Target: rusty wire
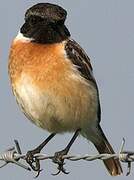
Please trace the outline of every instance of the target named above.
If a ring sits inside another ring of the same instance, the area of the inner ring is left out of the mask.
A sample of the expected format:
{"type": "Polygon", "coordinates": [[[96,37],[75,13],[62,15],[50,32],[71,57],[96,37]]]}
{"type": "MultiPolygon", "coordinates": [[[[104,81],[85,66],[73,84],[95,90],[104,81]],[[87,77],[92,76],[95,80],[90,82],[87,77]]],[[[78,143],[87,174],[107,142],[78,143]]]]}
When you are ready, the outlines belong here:
{"type": "MultiPolygon", "coordinates": [[[[64,161],[65,160],[76,161],[80,160],[91,161],[99,159],[100,160],[104,160],[112,158],[117,159],[118,159],[123,163],[127,163],[127,174],[125,175],[129,175],[131,171],[131,165],[133,161],[134,163],[134,152],[130,151],[123,151],[125,142],[124,138],[119,153],[115,154],[106,154],[88,155],[67,155],[63,156],[64,161]]],[[[7,164],[12,163],[25,169],[29,171],[31,171],[31,168],[26,164],[25,160],[26,154],[22,154],[20,147],[20,146],[17,140],[15,140],[15,147],[11,148],[0,154],[0,161],[3,161],[4,163],[4,164],[0,166],[0,168],[2,168],[7,165],[7,164]]],[[[34,157],[36,157],[39,161],[44,160],[48,160],[48,159],[52,160],[54,156],[55,155],[39,154],[35,154],[34,157]]]]}

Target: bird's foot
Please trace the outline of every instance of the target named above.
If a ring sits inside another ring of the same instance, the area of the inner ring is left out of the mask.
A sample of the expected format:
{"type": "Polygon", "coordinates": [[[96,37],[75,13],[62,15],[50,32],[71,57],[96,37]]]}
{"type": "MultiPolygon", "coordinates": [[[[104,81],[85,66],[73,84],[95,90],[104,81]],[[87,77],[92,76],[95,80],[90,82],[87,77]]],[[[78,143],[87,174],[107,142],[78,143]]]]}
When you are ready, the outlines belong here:
{"type": "Polygon", "coordinates": [[[39,176],[41,171],[43,170],[41,169],[40,168],[40,162],[38,158],[34,156],[36,155],[34,154],[40,153],[40,149],[39,151],[37,148],[33,150],[27,152],[26,155],[25,159],[28,164],[29,164],[33,171],[36,171],[37,173],[35,177],[38,177],[39,176]]]}
{"type": "Polygon", "coordinates": [[[54,163],[58,164],[58,168],[57,166],[58,172],[54,174],[51,175],[55,175],[53,176],[57,175],[62,172],[62,173],[67,174],[68,174],[70,173],[65,171],[67,170],[64,168],[64,164],[65,165],[63,156],[66,155],[67,155],[67,153],[66,149],[61,151],[55,153],[55,154],[52,160],[53,160],[54,163]]]}

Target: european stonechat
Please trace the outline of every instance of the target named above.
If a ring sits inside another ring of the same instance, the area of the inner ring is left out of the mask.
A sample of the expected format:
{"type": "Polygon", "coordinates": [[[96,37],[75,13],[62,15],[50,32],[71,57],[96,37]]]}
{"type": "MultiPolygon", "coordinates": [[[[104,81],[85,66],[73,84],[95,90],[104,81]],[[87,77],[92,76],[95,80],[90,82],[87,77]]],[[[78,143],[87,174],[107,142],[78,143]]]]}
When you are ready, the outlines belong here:
{"type": "MultiPolygon", "coordinates": [[[[40,152],[43,147],[58,133],[69,132],[75,132],[71,140],[64,150],[55,153],[53,160],[58,165],[59,172],[67,173],[63,167],[64,163],[62,156],[66,155],[77,136],[80,134],[93,143],[97,149],[99,153],[104,153],[113,154],[114,151],[103,132],[100,126],[101,112],[98,88],[94,77],[92,68],[89,57],[87,55],[77,42],[71,39],[69,30],[67,28],[64,23],[65,23],[67,12],[60,6],[48,3],[40,3],[33,6],[26,11],[25,18],[25,22],[21,28],[19,33],[12,43],[9,60],[9,75],[11,80],[12,90],[21,109],[28,119],[39,127],[51,132],[50,136],[41,144],[35,149],[27,153],[27,161],[35,171],[40,172],[40,164],[38,160],[33,158],[33,154],[40,152]],[[34,165],[34,160],[36,165],[34,165]]],[[[118,159],[111,158],[103,161],[109,173],[113,176],[120,175],[122,172],[122,168],[118,159]]]]}

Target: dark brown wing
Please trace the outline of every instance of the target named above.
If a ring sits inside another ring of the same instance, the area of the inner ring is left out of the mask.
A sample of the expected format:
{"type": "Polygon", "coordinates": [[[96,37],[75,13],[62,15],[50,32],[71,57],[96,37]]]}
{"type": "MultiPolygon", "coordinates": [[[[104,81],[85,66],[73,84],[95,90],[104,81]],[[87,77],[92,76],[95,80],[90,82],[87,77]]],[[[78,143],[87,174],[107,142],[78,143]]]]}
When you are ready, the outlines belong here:
{"type": "Polygon", "coordinates": [[[66,44],[65,47],[66,52],[68,57],[76,67],[83,77],[92,83],[95,87],[97,91],[98,95],[98,119],[100,123],[101,115],[101,111],[99,98],[99,94],[97,85],[95,79],[93,75],[93,70],[91,65],[90,60],[86,53],[85,52],[80,46],[78,43],[73,40],[69,39],[66,44]]]}

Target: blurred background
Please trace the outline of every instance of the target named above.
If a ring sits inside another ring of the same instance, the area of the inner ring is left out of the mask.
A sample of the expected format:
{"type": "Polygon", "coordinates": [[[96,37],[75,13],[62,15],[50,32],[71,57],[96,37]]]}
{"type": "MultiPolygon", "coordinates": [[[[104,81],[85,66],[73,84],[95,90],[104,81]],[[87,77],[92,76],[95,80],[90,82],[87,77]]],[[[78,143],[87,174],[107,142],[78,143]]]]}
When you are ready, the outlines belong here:
{"type": "MultiPolygon", "coordinates": [[[[8,148],[13,146],[13,140],[18,138],[24,153],[35,147],[47,137],[49,133],[36,127],[27,120],[18,107],[12,94],[8,76],[8,72],[7,68],[8,64],[8,58],[10,46],[13,39],[17,34],[24,21],[24,12],[31,6],[40,2],[46,2],[55,3],[64,7],[68,12],[68,18],[66,23],[73,37],[86,51],[91,59],[92,64],[94,68],[94,73],[98,83],[100,94],[102,113],[102,118],[101,125],[113,147],[118,154],[123,136],[126,140],[125,150],[134,150],[134,143],[133,139],[134,127],[133,117],[134,101],[134,37],[134,25],[133,21],[134,17],[134,0],[87,0],[81,1],[53,0],[45,1],[29,0],[25,1],[19,0],[10,1],[4,0],[0,6],[0,115],[1,119],[0,130],[0,152],[1,152],[8,148]]],[[[42,180],[47,179],[63,180],[71,179],[69,180],[96,179],[100,178],[104,180],[108,180],[112,179],[106,171],[102,162],[98,160],[91,162],[80,161],[74,162],[67,161],[66,168],[71,173],[68,175],[61,174],[58,176],[54,177],[50,174],[57,171],[56,166],[49,161],[42,161],[42,167],[44,170],[38,179],[42,180]]],[[[11,164],[0,170],[0,179],[12,180],[17,179],[22,180],[27,179],[32,180],[34,175],[32,172],[28,172],[11,164]]],[[[57,135],[46,147],[43,151],[44,153],[53,154],[55,151],[62,150],[68,142],[72,135],[72,134],[57,135]]],[[[91,143],[80,137],[71,148],[71,154],[96,154],[97,152],[91,143]]],[[[130,176],[126,177],[127,164],[123,165],[124,172],[124,176],[116,177],[119,180],[132,180],[134,175],[134,166],[130,176]]]]}

